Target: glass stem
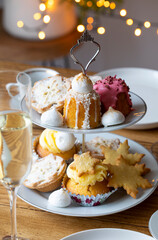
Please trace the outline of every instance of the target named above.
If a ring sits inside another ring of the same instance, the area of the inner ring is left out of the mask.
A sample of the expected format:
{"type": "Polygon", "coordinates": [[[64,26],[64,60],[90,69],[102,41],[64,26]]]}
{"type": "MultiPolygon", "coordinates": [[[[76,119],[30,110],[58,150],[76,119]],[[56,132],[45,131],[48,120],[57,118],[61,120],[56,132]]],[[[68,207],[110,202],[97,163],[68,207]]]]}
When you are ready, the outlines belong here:
{"type": "Polygon", "coordinates": [[[16,201],[17,197],[16,192],[16,188],[11,188],[13,189],[8,189],[8,193],[10,202],[10,206],[11,222],[11,240],[16,240],[17,238],[16,239],[17,235],[17,231],[16,218],[16,201]]]}

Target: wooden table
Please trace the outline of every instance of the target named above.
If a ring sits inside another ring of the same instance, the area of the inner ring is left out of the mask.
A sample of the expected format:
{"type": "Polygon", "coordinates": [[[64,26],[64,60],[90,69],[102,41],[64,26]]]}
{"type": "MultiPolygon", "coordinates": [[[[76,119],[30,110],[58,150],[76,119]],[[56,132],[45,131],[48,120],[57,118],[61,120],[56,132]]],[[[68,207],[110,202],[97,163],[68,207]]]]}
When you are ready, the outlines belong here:
{"type": "MultiPolygon", "coordinates": [[[[150,216],[157,210],[158,206],[158,188],[150,197],[140,204],[128,210],[115,214],[107,216],[88,218],[89,217],[84,218],[65,216],[55,214],[46,212],[29,205],[22,200],[18,199],[17,204],[17,218],[18,232],[20,236],[27,237],[31,240],[40,240],[49,239],[58,240],[70,234],[80,231],[97,228],[118,228],[131,230],[138,231],[150,235],[148,228],[148,224],[150,216]]],[[[150,150],[151,144],[158,140],[158,129],[148,130],[129,130],[125,129],[115,131],[115,133],[126,137],[136,141],[143,145],[145,147],[150,150]]],[[[3,186],[0,184],[0,215],[1,219],[0,224],[0,237],[9,234],[10,230],[9,223],[10,225],[10,220],[9,203],[7,193],[3,186]]],[[[31,67],[28,65],[17,64],[6,62],[0,62],[0,69],[15,69],[20,71],[31,67]]],[[[65,76],[71,76],[77,73],[75,71],[64,69],[55,69],[65,76]]],[[[36,135],[40,133],[43,129],[34,125],[34,134],[36,135]]]]}

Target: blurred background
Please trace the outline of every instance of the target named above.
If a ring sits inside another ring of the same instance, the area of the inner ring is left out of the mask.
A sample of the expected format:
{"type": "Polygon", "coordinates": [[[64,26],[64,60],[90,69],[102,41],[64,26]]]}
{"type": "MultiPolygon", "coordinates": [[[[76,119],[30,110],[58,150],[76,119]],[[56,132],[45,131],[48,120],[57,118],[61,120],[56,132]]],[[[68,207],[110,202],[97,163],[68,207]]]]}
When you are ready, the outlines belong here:
{"type": "MultiPolygon", "coordinates": [[[[86,27],[92,36],[101,46],[101,51],[96,60],[88,70],[98,72],[112,68],[127,67],[141,67],[145,68],[158,69],[158,0],[124,0],[120,1],[92,0],[87,1],[83,0],[41,0],[43,1],[35,0],[0,0],[1,15],[0,26],[0,60],[27,63],[35,65],[42,65],[48,67],[63,67],[75,69],[80,69],[80,66],[74,64],[69,54],[70,49],[81,35],[86,27]]],[[[91,44],[87,43],[86,45],[76,51],[76,56],[84,65],[91,57],[96,49],[91,44]]]]}

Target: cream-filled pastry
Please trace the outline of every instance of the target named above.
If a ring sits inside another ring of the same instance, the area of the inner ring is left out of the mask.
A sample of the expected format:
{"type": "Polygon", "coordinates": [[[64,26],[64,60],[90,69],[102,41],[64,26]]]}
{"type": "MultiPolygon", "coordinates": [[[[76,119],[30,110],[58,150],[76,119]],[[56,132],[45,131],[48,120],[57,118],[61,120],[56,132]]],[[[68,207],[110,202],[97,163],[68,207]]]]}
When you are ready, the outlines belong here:
{"type": "Polygon", "coordinates": [[[76,139],[73,134],[69,133],[60,132],[49,129],[45,129],[38,138],[39,139],[35,139],[34,143],[34,147],[35,151],[40,157],[44,157],[51,153],[54,155],[60,156],[66,160],[67,160],[73,157],[73,156],[76,152],[77,151],[75,143],[76,139]]]}

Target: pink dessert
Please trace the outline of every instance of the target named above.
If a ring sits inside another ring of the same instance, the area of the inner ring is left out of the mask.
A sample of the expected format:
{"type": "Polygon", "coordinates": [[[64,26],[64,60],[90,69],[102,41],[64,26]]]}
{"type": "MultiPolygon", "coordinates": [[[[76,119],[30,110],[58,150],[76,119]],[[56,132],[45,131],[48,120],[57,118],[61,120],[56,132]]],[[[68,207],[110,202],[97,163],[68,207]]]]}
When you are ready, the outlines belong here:
{"type": "Polygon", "coordinates": [[[131,112],[132,108],[132,104],[129,92],[129,88],[126,84],[125,81],[120,78],[117,79],[115,74],[115,77],[109,76],[102,80],[97,81],[94,85],[93,88],[99,95],[102,106],[102,110],[103,114],[105,112],[111,107],[121,112],[126,116],[131,112]]]}

